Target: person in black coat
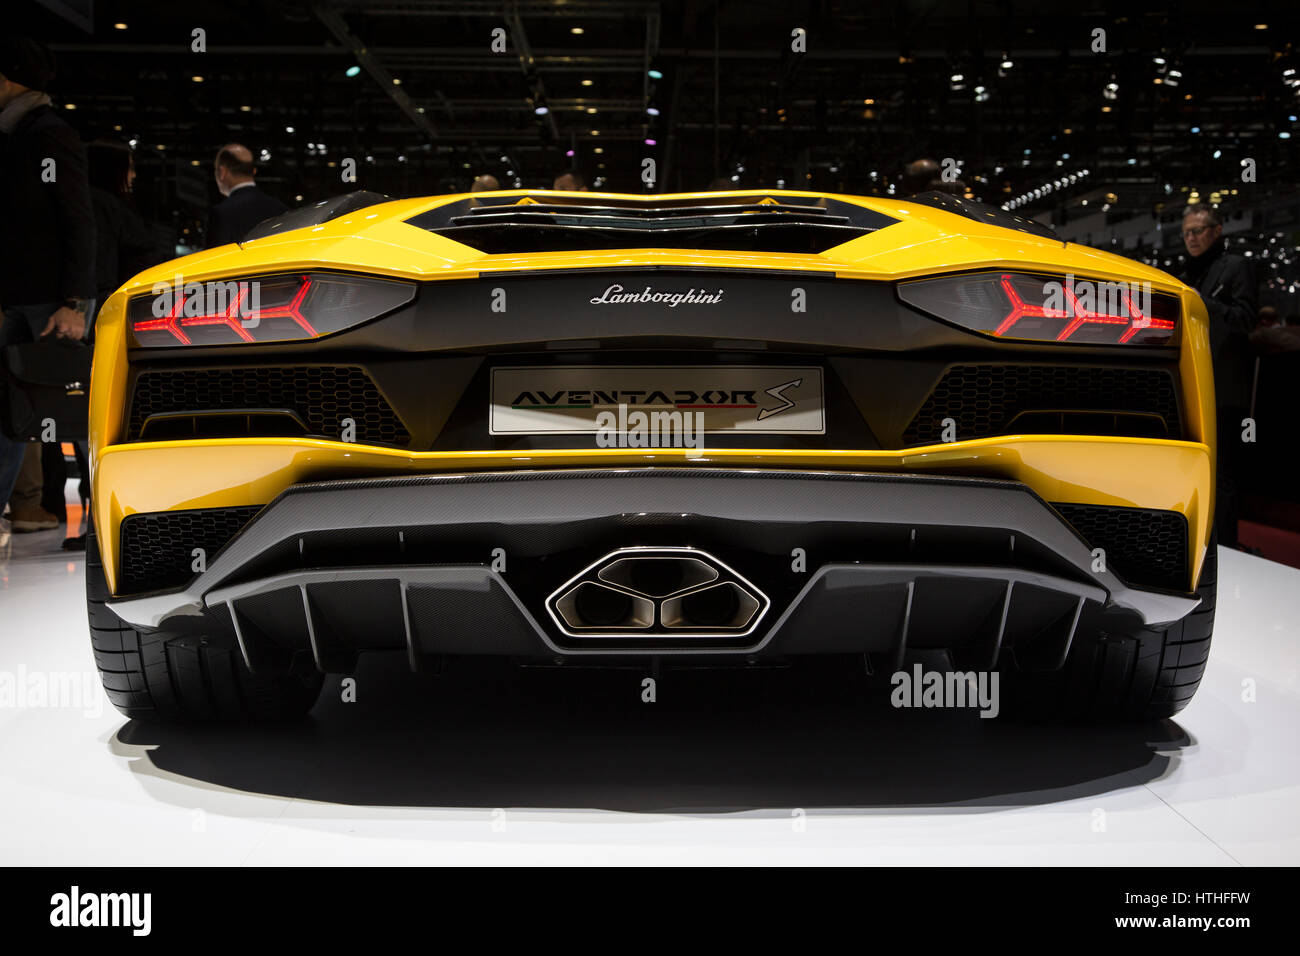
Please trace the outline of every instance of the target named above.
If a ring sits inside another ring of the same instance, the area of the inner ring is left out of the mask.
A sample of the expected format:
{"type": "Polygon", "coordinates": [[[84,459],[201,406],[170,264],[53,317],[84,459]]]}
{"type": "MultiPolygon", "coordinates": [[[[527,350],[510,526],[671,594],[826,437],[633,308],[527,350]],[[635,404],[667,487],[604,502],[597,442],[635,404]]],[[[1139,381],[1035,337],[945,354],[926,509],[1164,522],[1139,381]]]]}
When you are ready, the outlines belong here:
{"type": "MultiPolygon", "coordinates": [[[[48,91],[55,74],[54,58],[47,48],[28,37],[0,36],[0,310],[0,348],[34,341],[47,335],[79,341],[85,334],[89,309],[96,292],[94,267],[95,225],[87,176],[86,155],[79,136],[52,107],[48,91]]],[[[57,528],[57,518],[40,507],[41,480],[38,455],[28,453],[26,444],[0,433],[0,508],[10,500],[13,531],[39,531],[57,528]]]]}
{"type": "MultiPolygon", "coordinates": [[[[110,139],[99,139],[86,146],[91,197],[96,227],[95,265],[96,281],[96,307],[102,306],[109,296],[135,274],[170,257],[168,249],[135,209],[131,199],[135,175],[132,153],[128,144],[110,139]]],[[[65,492],[67,464],[58,445],[51,443],[41,448],[44,483],[41,507],[55,516],[66,515],[65,492]]],[[[80,478],[79,494],[84,512],[90,493],[85,442],[73,442],[80,478]]],[[[65,550],[85,550],[85,534],[67,537],[63,546],[65,550]]],[[[94,323],[92,318],[86,339],[93,340],[94,323]]]]}
{"type": "Polygon", "coordinates": [[[132,201],[133,187],[136,174],[131,149],[123,142],[100,138],[87,146],[92,203],[96,222],[96,271],[97,301],[100,305],[132,276],[171,257],[171,251],[137,211],[132,201]]]}
{"type": "Polygon", "coordinates": [[[38,44],[23,38],[8,38],[0,51],[0,304],[5,308],[55,304],[44,330],[79,339],[84,332],[85,315],[73,306],[64,307],[66,300],[88,300],[94,296],[94,221],[88,185],[86,155],[79,136],[53,109],[43,87],[53,78],[53,57],[38,44]]]}
{"type": "Polygon", "coordinates": [[[249,148],[237,143],[225,145],[218,153],[215,162],[215,177],[218,187],[225,199],[210,211],[206,233],[206,248],[240,241],[251,228],[266,219],[283,213],[287,208],[284,203],[265,193],[255,183],[256,168],[249,148]]]}
{"type": "Polygon", "coordinates": [[[1215,526],[1220,546],[1238,546],[1238,481],[1241,461],[1243,421],[1248,415],[1254,362],[1249,337],[1255,323],[1258,285],[1248,259],[1226,252],[1222,232],[1222,221],[1217,210],[1206,204],[1194,204],[1184,211],[1182,234],[1190,259],[1181,279],[1198,291],[1207,308],[1216,397],[1218,438],[1216,514],[1215,526]]]}

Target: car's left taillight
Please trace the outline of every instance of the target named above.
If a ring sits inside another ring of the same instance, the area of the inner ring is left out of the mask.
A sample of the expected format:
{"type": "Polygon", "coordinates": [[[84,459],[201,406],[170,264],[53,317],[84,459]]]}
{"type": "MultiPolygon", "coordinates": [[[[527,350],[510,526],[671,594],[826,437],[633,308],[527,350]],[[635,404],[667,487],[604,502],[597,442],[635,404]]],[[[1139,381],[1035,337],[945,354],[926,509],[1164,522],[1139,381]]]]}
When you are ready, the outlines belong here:
{"type": "Polygon", "coordinates": [[[328,273],[302,272],[273,275],[176,282],[156,285],[150,293],[133,297],[127,305],[127,318],[135,346],[142,348],[269,343],[319,338],[368,322],[410,302],[416,294],[414,284],[372,277],[328,273]]]}
{"type": "Polygon", "coordinates": [[[897,293],[904,302],[945,321],[997,338],[1083,345],[1165,346],[1173,343],[1182,308],[1177,296],[1153,291],[1149,284],[1000,271],[947,276],[901,282],[897,293]]]}

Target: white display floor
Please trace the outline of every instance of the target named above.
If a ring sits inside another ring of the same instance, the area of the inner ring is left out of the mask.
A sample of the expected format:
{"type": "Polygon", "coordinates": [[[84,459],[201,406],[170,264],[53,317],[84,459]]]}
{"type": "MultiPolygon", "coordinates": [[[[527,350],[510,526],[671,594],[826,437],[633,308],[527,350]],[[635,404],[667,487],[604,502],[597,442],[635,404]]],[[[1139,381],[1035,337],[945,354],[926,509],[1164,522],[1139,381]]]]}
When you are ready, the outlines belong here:
{"type": "Polygon", "coordinates": [[[309,722],[277,730],[161,728],[125,721],[98,689],[86,633],[82,557],[59,550],[60,532],[16,536],[0,550],[0,859],[9,864],[763,863],[1260,865],[1300,863],[1300,571],[1233,551],[1222,551],[1218,623],[1209,670],[1197,698],[1177,719],[1151,727],[1038,727],[978,718],[973,712],[895,711],[879,696],[867,702],[850,674],[664,672],[656,703],[641,702],[641,672],[527,671],[477,664],[418,679],[406,672],[403,655],[363,659],[353,703],[343,703],[334,677],[309,722]]]}

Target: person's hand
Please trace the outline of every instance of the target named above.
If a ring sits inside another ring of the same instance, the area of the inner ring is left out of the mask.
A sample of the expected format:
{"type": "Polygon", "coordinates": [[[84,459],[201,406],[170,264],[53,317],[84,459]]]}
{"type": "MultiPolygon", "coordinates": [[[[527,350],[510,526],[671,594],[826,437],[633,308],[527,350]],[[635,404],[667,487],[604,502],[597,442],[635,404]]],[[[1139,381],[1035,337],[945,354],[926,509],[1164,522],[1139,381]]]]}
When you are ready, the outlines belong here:
{"type": "Polygon", "coordinates": [[[55,311],[50,317],[44,330],[41,334],[43,338],[52,332],[59,338],[64,338],[74,340],[80,340],[84,335],[86,327],[86,318],[85,314],[64,306],[55,311]]]}

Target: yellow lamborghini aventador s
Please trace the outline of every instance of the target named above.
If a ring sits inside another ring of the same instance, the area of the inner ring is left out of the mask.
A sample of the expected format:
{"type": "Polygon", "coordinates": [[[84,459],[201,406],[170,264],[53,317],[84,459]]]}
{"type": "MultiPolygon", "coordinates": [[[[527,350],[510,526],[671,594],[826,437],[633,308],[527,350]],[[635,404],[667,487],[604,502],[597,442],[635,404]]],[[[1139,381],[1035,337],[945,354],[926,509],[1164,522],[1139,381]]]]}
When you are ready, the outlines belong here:
{"type": "Polygon", "coordinates": [[[397,650],[417,669],[448,655],[501,655],[524,661],[760,663],[831,654],[883,676],[923,659],[945,672],[995,672],[1020,713],[1144,718],[1174,714],[1193,696],[1208,655],[1214,607],[1214,403],[1205,308],[1195,292],[1159,270],[1059,239],[1046,226],[936,192],[909,201],[781,190],[645,196],[517,190],[396,200],[361,191],[262,223],[246,239],[142,272],[107,300],[97,319],[91,410],[94,534],[86,567],[91,640],[109,697],[130,717],[283,719],[310,709],[327,673],[349,673],[362,651],[397,650]]]}

